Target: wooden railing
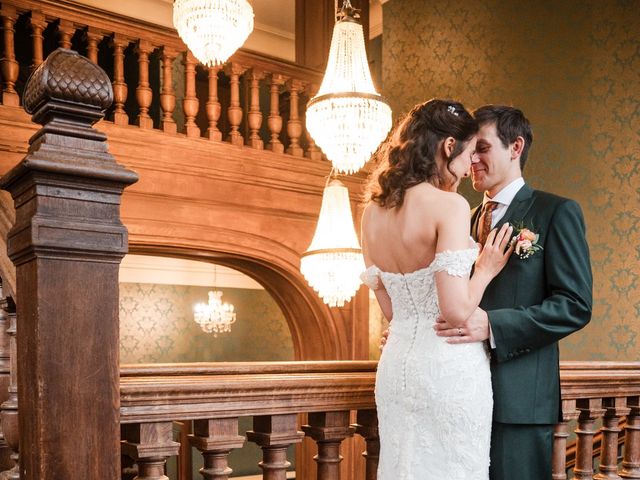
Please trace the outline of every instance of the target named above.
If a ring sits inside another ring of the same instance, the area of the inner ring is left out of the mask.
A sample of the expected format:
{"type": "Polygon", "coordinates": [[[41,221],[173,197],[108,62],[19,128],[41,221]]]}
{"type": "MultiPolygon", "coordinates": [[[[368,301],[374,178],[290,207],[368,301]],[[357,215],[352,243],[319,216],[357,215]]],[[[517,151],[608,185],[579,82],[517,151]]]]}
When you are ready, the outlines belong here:
{"type": "Polygon", "coordinates": [[[240,50],[223,66],[208,68],[199,64],[178,36],[175,30],[63,0],[1,0],[0,9],[4,40],[0,63],[2,75],[2,105],[18,106],[28,75],[57,47],[71,48],[86,56],[105,70],[113,83],[114,102],[105,119],[117,125],[135,125],[143,130],[156,129],[167,133],[227,142],[236,145],[316,159],[321,158],[321,153],[304,130],[304,105],[321,83],[322,73],[274,58],[240,50]]]}

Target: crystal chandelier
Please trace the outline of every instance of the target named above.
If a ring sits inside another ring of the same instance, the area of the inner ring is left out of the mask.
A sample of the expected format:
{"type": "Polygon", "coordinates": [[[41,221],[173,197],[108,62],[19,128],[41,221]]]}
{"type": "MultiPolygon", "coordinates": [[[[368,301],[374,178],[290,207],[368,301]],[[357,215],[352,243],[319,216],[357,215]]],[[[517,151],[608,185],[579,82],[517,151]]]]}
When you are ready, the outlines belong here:
{"type": "Polygon", "coordinates": [[[334,28],[326,72],[317,95],[308,102],[306,116],[307,130],[326,155],[338,172],[349,174],[356,172],[367,162],[380,143],[386,136],[392,124],[391,109],[381,96],[375,90],[368,65],[362,26],[355,20],[360,17],[357,12],[351,5],[350,0],[344,0],[343,6],[338,14],[339,18],[334,28]]]}
{"type": "Polygon", "coordinates": [[[254,16],[252,7],[247,0],[175,0],[173,12],[173,23],[180,36],[196,58],[203,64],[210,67],[223,64],[244,43],[254,27],[254,16]]]}
{"type": "Polygon", "coordinates": [[[301,259],[301,272],[310,285],[330,307],[342,306],[353,297],[361,284],[359,276],[365,267],[361,250],[354,226],[350,205],[348,189],[338,180],[334,179],[324,189],[320,214],[313,240],[301,259]]]}
{"type": "Polygon", "coordinates": [[[208,292],[208,303],[198,303],[194,308],[194,319],[200,326],[204,332],[211,333],[216,337],[218,333],[231,332],[231,326],[236,320],[236,315],[234,307],[232,304],[222,302],[222,291],[215,290],[216,276],[216,267],[214,264],[214,290],[208,292]]]}

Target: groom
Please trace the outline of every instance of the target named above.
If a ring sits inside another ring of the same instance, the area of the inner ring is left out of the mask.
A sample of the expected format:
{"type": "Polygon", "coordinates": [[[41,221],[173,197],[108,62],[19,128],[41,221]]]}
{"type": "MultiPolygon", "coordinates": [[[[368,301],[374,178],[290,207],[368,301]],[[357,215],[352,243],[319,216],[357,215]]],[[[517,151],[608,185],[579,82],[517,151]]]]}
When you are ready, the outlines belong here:
{"type": "Polygon", "coordinates": [[[491,480],[551,480],[551,463],[554,425],[561,417],[558,340],[586,326],[592,316],[592,277],[583,217],[579,205],[574,201],[532,189],[523,180],[522,173],[533,138],[530,124],[519,109],[506,106],[488,105],[473,112],[480,125],[476,150],[472,163],[473,188],[484,193],[483,203],[472,212],[472,236],[482,243],[490,230],[508,222],[518,231],[527,229],[532,233],[522,232],[520,244],[502,271],[487,288],[479,309],[469,318],[461,333],[441,319],[436,327],[440,336],[449,337],[449,343],[490,342],[492,354],[492,378],[494,401],[490,476],[491,480]]]}

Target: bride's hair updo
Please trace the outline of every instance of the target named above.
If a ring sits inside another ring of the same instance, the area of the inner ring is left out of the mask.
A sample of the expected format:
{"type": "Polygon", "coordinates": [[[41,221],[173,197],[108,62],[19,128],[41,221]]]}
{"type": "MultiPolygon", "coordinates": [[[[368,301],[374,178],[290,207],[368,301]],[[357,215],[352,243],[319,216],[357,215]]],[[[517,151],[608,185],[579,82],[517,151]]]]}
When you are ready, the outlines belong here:
{"type": "Polygon", "coordinates": [[[436,162],[436,153],[440,142],[449,137],[453,137],[456,141],[452,154],[447,160],[446,168],[450,171],[449,163],[464,150],[465,144],[478,130],[478,124],[461,103],[451,100],[432,99],[422,104],[416,105],[401,122],[397,125],[388,138],[378,149],[373,157],[379,165],[370,178],[368,188],[369,199],[383,207],[390,208],[402,206],[406,190],[411,187],[426,181],[436,186],[442,185],[444,180],[436,162]]]}

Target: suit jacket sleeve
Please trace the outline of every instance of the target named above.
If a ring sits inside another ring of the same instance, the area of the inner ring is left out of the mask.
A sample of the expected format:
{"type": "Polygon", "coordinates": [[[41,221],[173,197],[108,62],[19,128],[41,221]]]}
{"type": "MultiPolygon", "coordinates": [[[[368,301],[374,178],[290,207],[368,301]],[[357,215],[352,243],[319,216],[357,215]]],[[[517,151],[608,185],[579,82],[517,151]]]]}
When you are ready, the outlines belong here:
{"type": "Polygon", "coordinates": [[[496,344],[495,354],[498,362],[504,362],[531,351],[549,345],[582,328],[590,321],[592,310],[592,276],[588,246],[586,242],[584,221],[581,209],[577,203],[568,199],[558,205],[551,219],[543,253],[545,257],[545,297],[542,303],[526,307],[520,306],[513,308],[496,309],[487,312],[496,344]]]}

